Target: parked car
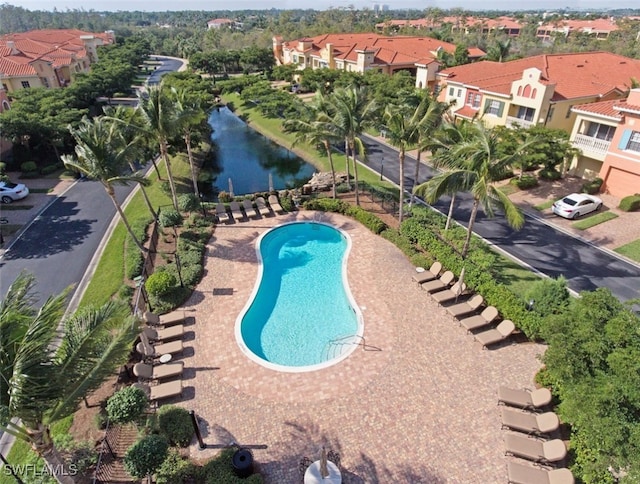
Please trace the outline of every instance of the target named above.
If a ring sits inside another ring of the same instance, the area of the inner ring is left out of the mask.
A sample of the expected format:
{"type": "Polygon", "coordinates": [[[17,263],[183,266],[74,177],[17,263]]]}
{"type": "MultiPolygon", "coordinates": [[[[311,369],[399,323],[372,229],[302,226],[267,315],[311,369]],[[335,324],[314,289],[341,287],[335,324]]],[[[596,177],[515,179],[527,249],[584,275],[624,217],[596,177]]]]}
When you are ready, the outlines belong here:
{"type": "Polygon", "coordinates": [[[0,181],[0,199],[2,202],[7,204],[12,202],[18,200],[25,198],[29,193],[29,189],[23,184],[18,184],[10,182],[4,182],[0,181]]]}
{"type": "Polygon", "coordinates": [[[562,217],[569,219],[575,219],[581,216],[597,210],[602,206],[602,200],[599,198],[591,195],[579,193],[573,193],[555,202],[552,207],[553,213],[562,217]]]}

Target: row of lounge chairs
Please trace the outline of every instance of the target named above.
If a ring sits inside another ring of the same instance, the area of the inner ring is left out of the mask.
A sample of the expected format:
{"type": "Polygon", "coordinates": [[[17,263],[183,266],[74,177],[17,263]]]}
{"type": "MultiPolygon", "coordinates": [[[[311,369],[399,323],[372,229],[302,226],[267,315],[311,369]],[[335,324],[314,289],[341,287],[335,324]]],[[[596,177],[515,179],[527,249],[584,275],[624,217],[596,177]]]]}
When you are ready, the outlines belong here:
{"type": "Polygon", "coordinates": [[[234,221],[248,220],[250,218],[259,218],[269,216],[273,213],[276,214],[284,214],[285,212],[280,204],[276,195],[270,195],[268,198],[269,204],[265,201],[264,197],[256,197],[255,203],[248,199],[242,200],[242,207],[239,202],[235,201],[230,202],[229,206],[230,214],[227,210],[227,207],[222,203],[216,204],[216,215],[219,222],[228,222],[233,218],[234,221]]]}
{"type": "Polygon", "coordinates": [[[550,466],[566,458],[567,450],[565,443],[560,439],[545,439],[544,435],[557,430],[560,423],[556,413],[549,411],[543,412],[545,406],[550,404],[552,397],[551,393],[547,388],[542,388],[531,391],[527,390],[518,390],[503,386],[498,389],[498,403],[504,405],[501,409],[502,428],[509,430],[504,439],[505,443],[506,455],[531,461],[533,465],[517,461],[508,461],[507,466],[509,482],[515,484],[536,484],[540,483],[559,484],[574,484],[574,478],[570,470],[563,468],[554,468],[550,466]]]}
{"type": "Polygon", "coordinates": [[[182,394],[182,379],[178,378],[171,381],[165,381],[181,376],[184,368],[184,361],[162,363],[162,356],[182,353],[184,348],[182,338],[184,334],[184,324],[185,316],[184,311],[175,311],[166,315],[159,316],[150,312],[145,313],[143,318],[146,324],[140,335],[140,341],[136,346],[137,351],[144,359],[133,366],[133,373],[139,380],[134,385],[142,389],[147,395],[150,401],[155,402],[182,394]]]}
{"type": "MultiPolygon", "coordinates": [[[[462,296],[467,297],[465,284],[461,281],[456,281],[453,272],[449,271],[442,272],[443,268],[441,262],[435,261],[429,269],[422,272],[417,272],[413,276],[413,280],[420,285],[422,289],[430,293],[433,299],[441,305],[453,302],[453,304],[445,307],[448,312],[458,320],[460,324],[469,332],[492,325],[499,316],[498,310],[492,306],[488,306],[481,310],[484,304],[484,298],[478,294],[473,295],[468,299],[458,303],[458,299],[462,296]]],[[[503,320],[495,328],[486,329],[474,335],[475,340],[481,343],[484,348],[504,340],[516,331],[515,324],[509,320],[503,320]]]]}

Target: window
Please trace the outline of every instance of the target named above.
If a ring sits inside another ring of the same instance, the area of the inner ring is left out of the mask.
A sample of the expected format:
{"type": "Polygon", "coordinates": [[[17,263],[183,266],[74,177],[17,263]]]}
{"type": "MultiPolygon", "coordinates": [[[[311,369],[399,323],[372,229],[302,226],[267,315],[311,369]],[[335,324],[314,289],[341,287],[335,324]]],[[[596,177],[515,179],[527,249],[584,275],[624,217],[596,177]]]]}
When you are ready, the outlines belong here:
{"type": "Polygon", "coordinates": [[[451,87],[449,89],[449,96],[453,96],[454,94],[454,89],[455,88],[451,87]]]}
{"type": "Polygon", "coordinates": [[[7,100],[3,100],[2,103],[2,110],[5,111],[10,109],[10,105],[7,100]]]}
{"type": "Polygon", "coordinates": [[[626,149],[631,151],[640,152],[640,132],[638,131],[633,131],[630,136],[629,139],[626,149]]]}
{"type": "Polygon", "coordinates": [[[501,116],[503,111],[504,103],[496,100],[490,100],[487,105],[486,109],[485,110],[485,114],[493,115],[496,116],[500,117],[501,116]]]}
{"type": "Polygon", "coordinates": [[[473,104],[474,96],[476,95],[472,92],[469,92],[467,95],[467,97],[466,104],[471,105],[473,104]]]}
{"type": "Polygon", "coordinates": [[[462,89],[458,89],[457,92],[457,96],[458,98],[462,96],[462,89]]]}
{"type": "Polygon", "coordinates": [[[616,128],[614,127],[601,124],[597,123],[589,123],[586,135],[595,138],[607,141],[611,141],[613,137],[616,128]]]}
{"type": "Polygon", "coordinates": [[[476,93],[473,102],[472,107],[477,108],[479,108],[481,103],[481,95],[476,93]]]}
{"type": "Polygon", "coordinates": [[[520,119],[531,122],[533,121],[535,113],[535,109],[527,107],[519,106],[517,115],[515,116],[519,119],[520,119]]]}
{"type": "Polygon", "coordinates": [[[21,81],[21,86],[26,89],[26,88],[30,88],[30,84],[29,81],[21,81]]]}

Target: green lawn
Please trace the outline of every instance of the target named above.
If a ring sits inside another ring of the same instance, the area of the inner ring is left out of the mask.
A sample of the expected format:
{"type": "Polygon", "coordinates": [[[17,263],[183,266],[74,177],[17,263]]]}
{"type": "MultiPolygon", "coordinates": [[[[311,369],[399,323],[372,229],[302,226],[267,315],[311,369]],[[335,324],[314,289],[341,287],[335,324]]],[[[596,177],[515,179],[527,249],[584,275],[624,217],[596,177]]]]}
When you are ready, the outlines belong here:
{"type": "Polygon", "coordinates": [[[619,216],[615,213],[609,212],[604,212],[592,216],[582,220],[572,223],[573,227],[579,230],[584,230],[616,218],[619,216]]]}
{"type": "Polygon", "coordinates": [[[538,211],[543,211],[549,209],[555,202],[555,200],[548,200],[546,201],[534,206],[534,209],[538,211]]]}
{"type": "Polygon", "coordinates": [[[2,206],[2,211],[12,211],[29,210],[33,208],[33,205],[20,205],[6,204],[2,206]]]}
{"type": "Polygon", "coordinates": [[[506,184],[499,187],[498,188],[501,192],[508,196],[513,194],[519,191],[519,189],[514,185],[510,183],[506,184]]]}
{"type": "Polygon", "coordinates": [[[640,262],[640,239],[638,239],[615,249],[615,251],[635,261],[640,262]]]}

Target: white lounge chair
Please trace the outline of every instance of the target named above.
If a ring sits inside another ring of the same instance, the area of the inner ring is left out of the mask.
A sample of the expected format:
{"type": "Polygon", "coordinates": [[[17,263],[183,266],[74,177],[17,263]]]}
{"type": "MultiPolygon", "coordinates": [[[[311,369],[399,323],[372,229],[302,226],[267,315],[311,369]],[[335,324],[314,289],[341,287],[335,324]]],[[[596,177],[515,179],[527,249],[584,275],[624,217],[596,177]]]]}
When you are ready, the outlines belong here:
{"type": "Polygon", "coordinates": [[[498,389],[498,399],[500,403],[527,409],[536,409],[548,405],[552,399],[552,395],[550,390],[546,388],[541,388],[533,390],[533,391],[525,389],[520,390],[502,386],[498,389]]]}
{"type": "Polygon", "coordinates": [[[285,212],[283,208],[279,202],[277,196],[275,195],[271,195],[268,197],[268,201],[270,206],[273,211],[280,214],[284,214],[285,212]]]}
{"type": "Polygon", "coordinates": [[[475,294],[470,300],[463,302],[459,303],[446,307],[447,312],[449,312],[452,316],[457,317],[463,316],[475,312],[484,302],[484,298],[479,294],[475,294]]]}
{"type": "Polygon", "coordinates": [[[491,344],[499,342],[505,339],[513,333],[514,333],[516,329],[514,323],[510,320],[503,320],[496,328],[481,332],[475,335],[475,339],[481,343],[484,349],[491,344]]]}
{"type": "Polygon", "coordinates": [[[440,278],[430,281],[421,284],[421,288],[429,293],[433,293],[448,288],[453,282],[456,276],[450,271],[446,271],[440,278]]]}
{"type": "Polygon", "coordinates": [[[271,214],[271,211],[267,205],[265,199],[262,197],[257,197],[255,201],[256,203],[257,209],[259,212],[261,216],[267,216],[271,214]]]}
{"type": "Polygon", "coordinates": [[[464,282],[456,281],[451,288],[436,292],[432,294],[433,299],[440,304],[446,303],[454,300],[461,296],[466,289],[466,285],[464,282]]]}
{"type": "Polygon", "coordinates": [[[143,329],[143,331],[151,341],[166,341],[174,339],[181,338],[184,334],[184,325],[180,324],[181,325],[176,325],[165,328],[155,328],[147,327],[143,329]]]}
{"type": "Polygon", "coordinates": [[[442,269],[442,265],[439,261],[435,261],[428,270],[424,270],[423,272],[417,272],[411,277],[416,283],[420,284],[436,279],[439,275],[442,269]]]}
{"type": "Polygon", "coordinates": [[[231,202],[230,203],[230,208],[233,218],[236,222],[243,220],[247,218],[245,214],[242,211],[238,202],[234,201],[233,201],[231,202]]]}
{"type": "Polygon", "coordinates": [[[143,320],[149,325],[154,326],[160,326],[165,327],[174,325],[179,323],[183,323],[186,317],[183,310],[177,310],[161,315],[150,312],[144,312],[143,320]]]}
{"type": "Polygon", "coordinates": [[[570,470],[565,468],[552,469],[548,469],[538,466],[526,465],[515,462],[508,462],[508,479],[510,484],[574,484],[575,480],[570,470]]]}
{"type": "Polygon", "coordinates": [[[533,413],[511,408],[505,406],[501,408],[501,416],[503,428],[509,428],[529,433],[542,434],[551,432],[557,430],[559,426],[559,418],[554,412],[547,412],[540,414],[533,413]]]}
{"type": "Polygon", "coordinates": [[[505,435],[506,454],[515,456],[531,460],[535,462],[547,463],[556,462],[564,459],[567,453],[566,447],[563,441],[559,439],[545,440],[516,433],[510,432],[505,435]]]}
{"type": "Polygon", "coordinates": [[[257,209],[253,207],[253,203],[248,199],[244,199],[242,205],[247,216],[248,217],[258,218],[260,217],[260,213],[257,209]]]}
{"type": "Polygon", "coordinates": [[[480,315],[476,315],[464,318],[459,320],[461,326],[462,326],[468,331],[482,327],[490,324],[497,318],[499,314],[497,309],[493,306],[489,306],[483,310],[480,315]]]}
{"type": "Polygon", "coordinates": [[[144,391],[148,397],[150,401],[160,400],[181,395],[182,391],[182,380],[177,380],[169,382],[151,386],[141,383],[134,383],[134,386],[136,386],[144,391]]]}
{"type": "Polygon", "coordinates": [[[185,362],[179,361],[180,362],[152,365],[141,362],[136,363],[133,368],[134,375],[140,379],[149,380],[159,380],[182,375],[185,362]]]}

